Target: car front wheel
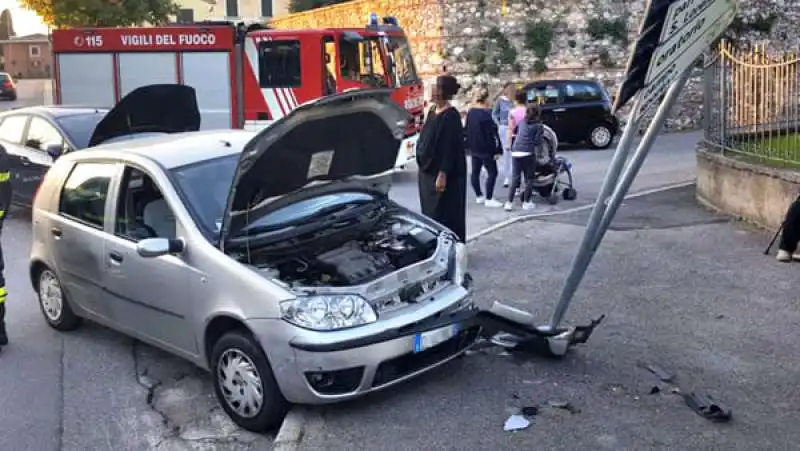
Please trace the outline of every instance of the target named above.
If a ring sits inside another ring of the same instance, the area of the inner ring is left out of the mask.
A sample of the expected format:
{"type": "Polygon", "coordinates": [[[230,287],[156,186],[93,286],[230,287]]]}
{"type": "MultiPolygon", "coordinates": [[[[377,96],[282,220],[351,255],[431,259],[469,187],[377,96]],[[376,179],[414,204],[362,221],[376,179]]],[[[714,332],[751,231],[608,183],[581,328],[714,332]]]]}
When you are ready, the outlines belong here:
{"type": "Polygon", "coordinates": [[[598,124],[591,129],[588,139],[589,144],[592,148],[599,149],[604,149],[609,148],[613,140],[613,133],[610,127],[606,124],[598,124]]]}
{"type": "Polygon", "coordinates": [[[41,310],[48,324],[55,329],[63,331],[75,330],[80,324],[81,320],[73,311],[55,273],[50,268],[45,268],[38,274],[37,293],[41,310]]]}
{"type": "Polygon", "coordinates": [[[253,432],[262,432],[279,427],[288,409],[288,403],[281,393],[266,357],[259,345],[249,334],[238,331],[232,331],[223,335],[212,348],[212,377],[216,396],[225,411],[238,426],[253,432]]]}

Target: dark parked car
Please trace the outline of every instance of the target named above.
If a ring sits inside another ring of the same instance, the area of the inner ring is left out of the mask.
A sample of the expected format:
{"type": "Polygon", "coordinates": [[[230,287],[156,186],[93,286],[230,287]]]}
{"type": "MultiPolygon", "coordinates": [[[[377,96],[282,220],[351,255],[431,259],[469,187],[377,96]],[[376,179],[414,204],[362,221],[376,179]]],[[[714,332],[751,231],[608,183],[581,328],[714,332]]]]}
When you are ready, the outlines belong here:
{"type": "Polygon", "coordinates": [[[149,111],[162,93],[168,91],[172,96],[186,95],[192,102],[196,102],[194,90],[189,87],[175,88],[171,85],[151,85],[136,89],[123,98],[114,109],[71,106],[41,106],[17,108],[0,113],[0,142],[9,153],[13,176],[12,183],[14,191],[13,204],[30,206],[44,175],[58,157],[68,152],[94,146],[101,140],[106,143],[150,136],[154,134],[188,131],[194,130],[194,125],[181,123],[190,120],[179,109],[182,104],[162,105],[155,111],[149,111]],[[108,134],[110,129],[128,131],[123,134],[108,134]],[[133,111],[137,113],[122,116],[114,111],[133,111]],[[143,95],[133,95],[141,90],[146,91],[143,95]],[[135,106],[130,104],[129,98],[135,101],[135,106]],[[117,109],[120,105],[126,108],[117,109]]]}
{"type": "Polygon", "coordinates": [[[619,122],[611,112],[612,102],[606,90],[598,82],[587,80],[542,80],[526,84],[522,89],[528,93],[528,101],[540,101],[543,122],[555,131],[560,142],[573,143],[585,142],[593,148],[602,149],[608,148],[619,131],[619,122]]]}
{"type": "Polygon", "coordinates": [[[17,94],[16,85],[13,79],[9,73],[0,72],[0,97],[13,101],[17,99],[17,94]]]}

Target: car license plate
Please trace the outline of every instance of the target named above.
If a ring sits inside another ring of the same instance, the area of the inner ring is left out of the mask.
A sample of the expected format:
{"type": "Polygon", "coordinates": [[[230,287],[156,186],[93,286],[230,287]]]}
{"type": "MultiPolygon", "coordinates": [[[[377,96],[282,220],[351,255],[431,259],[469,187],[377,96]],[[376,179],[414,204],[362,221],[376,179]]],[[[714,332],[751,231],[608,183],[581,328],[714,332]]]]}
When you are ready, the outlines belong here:
{"type": "Polygon", "coordinates": [[[414,340],[414,353],[418,353],[424,351],[442,343],[452,338],[457,335],[459,328],[457,324],[454,324],[443,328],[421,333],[415,335],[414,340]]]}

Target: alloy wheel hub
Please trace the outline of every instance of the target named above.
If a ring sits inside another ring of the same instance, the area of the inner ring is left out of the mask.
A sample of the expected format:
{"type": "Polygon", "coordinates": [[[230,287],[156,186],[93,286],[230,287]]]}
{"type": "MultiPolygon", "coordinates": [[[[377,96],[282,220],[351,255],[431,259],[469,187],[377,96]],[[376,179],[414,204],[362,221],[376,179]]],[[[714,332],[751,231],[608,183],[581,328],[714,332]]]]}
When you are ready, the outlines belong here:
{"type": "Polygon", "coordinates": [[[245,418],[252,418],[260,412],[263,404],[263,384],[255,365],[250,358],[238,349],[228,349],[220,357],[217,367],[219,387],[228,406],[238,415],[245,418]]]}

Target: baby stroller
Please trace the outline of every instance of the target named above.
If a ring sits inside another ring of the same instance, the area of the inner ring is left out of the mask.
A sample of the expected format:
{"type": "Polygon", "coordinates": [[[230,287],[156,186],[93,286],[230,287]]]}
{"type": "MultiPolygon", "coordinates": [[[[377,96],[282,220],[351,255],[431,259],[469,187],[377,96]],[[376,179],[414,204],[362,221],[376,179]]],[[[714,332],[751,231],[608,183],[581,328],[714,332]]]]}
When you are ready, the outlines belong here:
{"type": "Polygon", "coordinates": [[[576,199],[577,193],[573,183],[572,168],[572,164],[567,158],[557,155],[556,148],[557,146],[547,133],[543,143],[536,152],[536,157],[537,163],[533,183],[533,191],[552,205],[558,204],[559,198],[559,194],[565,200],[571,201],[576,199]]]}

